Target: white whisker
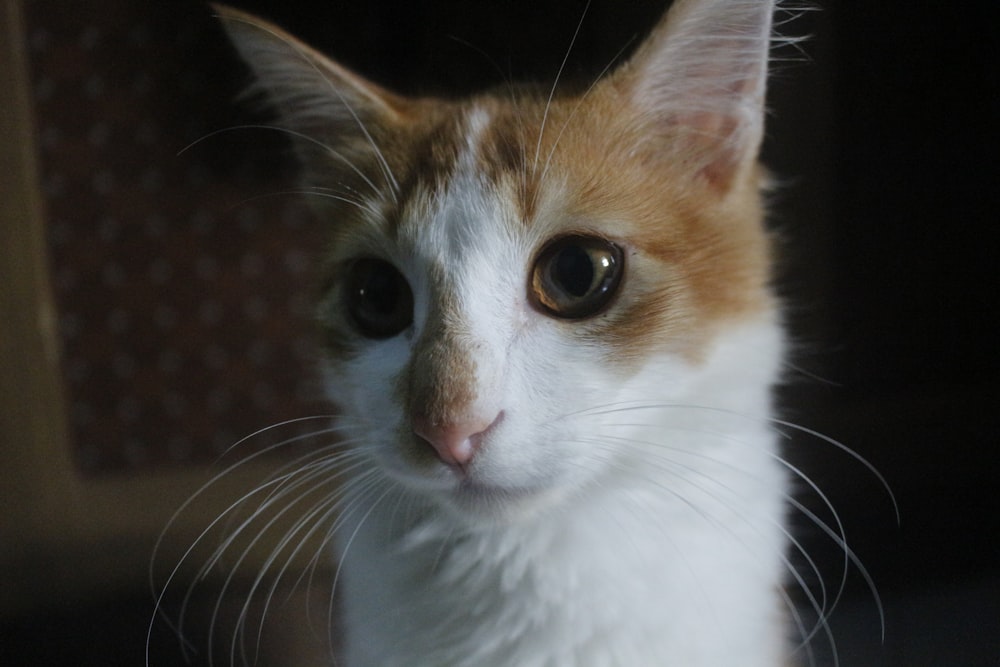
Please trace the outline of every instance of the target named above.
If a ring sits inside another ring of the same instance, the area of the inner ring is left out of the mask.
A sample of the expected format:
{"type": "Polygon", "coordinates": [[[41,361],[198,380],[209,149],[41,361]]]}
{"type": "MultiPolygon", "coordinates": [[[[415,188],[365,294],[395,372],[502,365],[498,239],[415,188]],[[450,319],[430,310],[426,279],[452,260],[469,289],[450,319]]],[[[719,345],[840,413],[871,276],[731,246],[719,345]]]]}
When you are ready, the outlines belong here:
{"type": "Polygon", "coordinates": [[[548,172],[557,149],[564,133],[587,99],[596,87],[604,78],[607,73],[618,60],[630,44],[630,40],[613,56],[584,92],[578,99],[563,123],[547,155],[539,180],[544,180],[548,172]]]}
{"type": "Polygon", "coordinates": [[[256,130],[264,130],[278,132],[312,145],[339,161],[362,180],[372,191],[373,195],[378,195],[381,191],[368,176],[347,157],[329,145],[302,132],[290,128],[268,124],[242,124],[218,129],[204,135],[179,150],[177,156],[181,155],[203,142],[221,134],[237,131],[256,130]]]}
{"type": "MultiPolygon", "coordinates": [[[[346,484],[336,486],[332,493],[322,498],[307,509],[299,513],[297,519],[273,548],[270,556],[266,559],[252,585],[240,615],[238,626],[242,627],[249,609],[249,602],[263,582],[266,573],[270,572],[280,556],[295,539],[298,543],[284,558],[284,562],[273,576],[271,585],[264,597],[262,619],[266,615],[272,599],[284,575],[300,552],[316,534],[341,508],[341,502],[349,493],[352,486],[363,485],[366,479],[377,473],[370,469],[360,475],[351,477],[346,484]]],[[[322,486],[335,482],[334,478],[326,477],[287,505],[288,510],[303,497],[307,496],[322,486]]],[[[291,587],[292,592],[297,588],[307,569],[304,569],[291,587]]],[[[259,651],[263,622],[258,628],[257,645],[259,651]]],[[[261,534],[270,527],[270,523],[261,530],[261,534]]],[[[344,474],[350,474],[351,470],[347,469],[344,474]]]]}
{"type": "MultiPolygon", "coordinates": [[[[781,420],[740,414],[727,409],[710,406],[633,401],[625,401],[592,406],[561,415],[554,422],[570,419],[599,418],[601,428],[617,433],[624,429],[650,428],[667,429],[672,432],[701,434],[739,446],[751,446],[779,464],[805,483],[830,513],[836,527],[834,528],[790,494],[782,493],[785,502],[804,516],[834,543],[842,553],[844,562],[837,589],[832,598],[828,598],[824,581],[815,562],[791,532],[775,521],[770,522],[779,528],[794,550],[803,556],[808,568],[816,575],[820,596],[816,598],[790,561],[784,560],[786,568],[819,617],[810,631],[798,623],[803,635],[798,650],[804,648],[813,661],[809,641],[821,630],[827,638],[834,661],[839,660],[828,620],[844,593],[849,567],[854,567],[865,582],[876,606],[884,638],[885,620],[881,597],[867,569],[847,542],[845,528],[834,506],[822,489],[800,469],[775,453],[714,429],[668,426],[658,421],[607,421],[608,416],[641,413],[660,416],[664,411],[701,412],[715,412],[762,426],[774,425],[799,431],[832,445],[863,464],[888,491],[898,521],[898,507],[886,482],[870,463],[838,441],[796,424],[781,420]]],[[[672,453],[725,467],[727,474],[737,473],[746,476],[748,472],[700,451],[672,447],[668,441],[654,441],[604,434],[596,440],[641,447],[647,456],[655,450],[662,453],[658,460],[716,486],[719,482],[699,466],[685,464],[675,457],[663,459],[662,454],[672,453]]],[[[790,437],[785,433],[774,431],[783,437],[790,437]]],[[[692,480],[684,478],[689,485],[692,480]]],[[[698,487],[705,492],[702,484],[698,487]]]]}
{"type": "Polygon", "coordinates": [[[286,189],[252,196],[240,200],[240,205],[249,203],[263,199],[290,195],[316,197],[329,199],[349,204],[375,217],[380,215],[379,211],[372,206],[370,202],[332,193],[319,192],[306,189],[286,189]]]}
{"type": "MultiPolygon", "coordinates": [[[[606,442],[613,441],[632,446],[638,445],[643,447],[648,463],[658,464],[658,469],[671,475],[677,481],[691,486],[706,495],[720,506],[732,511],[746,525],[760,534],[754,523],[738,509],[738,504],[742,499],[736,495],[731,502],[708,490],[706,484],[714,486],[722,491],[731,493],[732,489],[722,483],[717,477],[710,474],[702,467],[681,463],[678,459],[661,456],[665,449],[688,456],[693,456],[744,476],[751,476],[748,472],[723,461],[699,453],[672,449],[658,443],[618,437],[605,436],[595,442],[602,445],[606,442]],[[655,459],[651,458],[650,447],[662,454],[655,459]],[[704,480],[705,484],[697,484],[692,481],[691,476],[704,480]],[[672,467],[688,474],[683,475],[671,468],[672,467]]],[[[820,600],[816,599],[801,576],[781,548],[777,555],[822,619],[826,604],[826,590],[821,577],[817,577],[821,588],[820,600]]],[[[820,575],[819,570],[800,544],[780,521],[767,517],[766,523],[774,527],[803,554],[811,565],[815,574],[820,575]]],[[[724,521],[700,514],[705,518],[748,548],[724,521]]],[[[646,475],[648,481],[679,497],[679,493],[674,488],[666,486],[658,480],[646,475]]],[[[684,500],[689,507],[701,507],[696,502],[684,500]]],[[[698,431],[705,434],[723,437],[719,434],[698,431]]],[[[798,615],[793,606],[789,611],[794,615],[798,615]]],[[[786,499],[792,499],[788,494],[784,494],[786,499]]],[[[815,633],[815,628],[808,636],[815,633]]],[[[755,478],[759,483],[764,481],[755,478]]]]}
{"type": "Polygon", "coordinates": [[[585,6],[575,29],[569,45],[566,51],[549,92],[538,133],[535,154],[533,164],[533,170],[537,171],[538,162],[541,151],[545,128],[552,102],[559,85],[565,67],[568,61],[590,6],[590,0],[588,0],[585,6]]]}

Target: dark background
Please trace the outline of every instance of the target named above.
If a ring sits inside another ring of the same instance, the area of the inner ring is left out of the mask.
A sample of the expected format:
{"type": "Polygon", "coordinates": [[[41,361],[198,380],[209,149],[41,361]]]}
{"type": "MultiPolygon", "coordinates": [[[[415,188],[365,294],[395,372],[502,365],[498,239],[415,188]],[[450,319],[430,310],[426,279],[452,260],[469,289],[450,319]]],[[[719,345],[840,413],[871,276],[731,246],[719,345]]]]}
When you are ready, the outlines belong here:
{"type": "MultiPolygon", "coordinates": [[[[891,498],[871,471],[840,449],[814,437],[793,437],[787,454],[825,491],[844,524],[849,544],[870,573],[886,611],[884,644],[875,599],[853,567],[845,599],[833,620],[843,666],[983,666],[1000,664],[1000,455],[1000,326],[996,260],[1000,231],[997,196],[998,40],[989,0],[954,3],[855,0],[822,3],[781,29],[788,35],[810,35],[799,51],[784,49],[771,86],[771,118],[764,158],[781,180],[773,220],[784,258],[780,280],[796,342],[795,365],[783,394],[786,418],[841,441],[883,474],[901,511],[898,525],[891,498]]],[[[551,80],[564,56],[586,3],[566,0],[479,3],[439,0],[401,2],[242,2],[378,82],[406,92],[461,93],[512,77],[551,80]]],[[[141,665],[127,637],[147,619],[145,597],[134,602],[113,600],[83,611],[72,610],[5,623],[0,640],[15,653],[2,664],[141,665]]],[[[663,10],[662,0],[592,1],[566,68],[571,77],[593,77],[624,48],[637,43],[663,10]]],[[[840,553],[818,530],[797,518],[801,535],[830,582],[837,583],[840,553]]],[[[177,11],[206,24],[205,40],[221,39],[201,5],[177,2],[177,11]]],[[[239,67],[231,60],[210,67],[213,76],[241,76],[239,67]]],[[[817,507],[811,493],[802,493],[803,501],[817,507]]]]}

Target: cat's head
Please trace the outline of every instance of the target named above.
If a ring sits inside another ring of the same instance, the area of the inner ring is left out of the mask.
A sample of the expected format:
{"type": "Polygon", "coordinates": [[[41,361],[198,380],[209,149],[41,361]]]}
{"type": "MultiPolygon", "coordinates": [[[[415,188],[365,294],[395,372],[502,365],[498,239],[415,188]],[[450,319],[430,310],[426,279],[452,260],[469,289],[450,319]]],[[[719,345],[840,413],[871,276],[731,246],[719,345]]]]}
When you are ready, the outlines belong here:
{"type": "Polygon", "coordinates": [[[643,401],[677,405],[706,401],[706,387],[718,386],[720,394],[758,393],[770,382],[775,354],[748,355],[731,370],[712,360],[729,332],[761,322],[773,328],[773,305],[768,286],[770,263],[760,197],[762,174],[757,164],[772,9],[758,0],[681,0],[628,62],[588,89],[571,94],[543,87],[507,88],[457,101],[403,97],[370,83],[269,24],[233,10],[217,8],[234,42],[281,113],[279,125],[292,134],[304,165],[304,178],[333,241],[325,257],[326,284],[319,310],[329,364],[328,392],[339,407],[347,440],[397,482],[472,517],[509,515],[565,497],[608,472],[628,470],[631,451],[603,428],[616,407],[643,401]]]}

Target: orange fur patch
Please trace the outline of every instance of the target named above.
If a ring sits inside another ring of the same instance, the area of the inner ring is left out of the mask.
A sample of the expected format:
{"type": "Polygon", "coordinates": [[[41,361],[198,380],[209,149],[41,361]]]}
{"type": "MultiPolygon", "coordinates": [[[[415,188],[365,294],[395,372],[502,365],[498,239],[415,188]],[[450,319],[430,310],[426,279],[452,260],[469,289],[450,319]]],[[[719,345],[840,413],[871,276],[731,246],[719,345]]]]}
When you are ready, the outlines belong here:
{"type": "Polygon", "coordinates": [[[546,113],[541,99],[522,100],[516,109],[492,99],[494,120],[486,136],[480,162],[493,179],[509,179],[527,225],[546,225],[542,239],[570,232],[595,233],[621,244],[626,250],[626,278],[616,304],[591,321],[565,323],[599,344],[612,346],[616,358],[639,358],[652,348],[670,349],[696,358],[716,327],[770,310],[770,242],[764,226],[761,194],[762,172],[753,161],[734,171],[730,183],[720,183],[691,168],[697,157],[679,153],[670,136],[659,136],[631,119],[615,86],[602,84],[581,102],[574,97],[556,99],[546,113]],[[538,208],[545,201],[549,210],[538,208]]]}

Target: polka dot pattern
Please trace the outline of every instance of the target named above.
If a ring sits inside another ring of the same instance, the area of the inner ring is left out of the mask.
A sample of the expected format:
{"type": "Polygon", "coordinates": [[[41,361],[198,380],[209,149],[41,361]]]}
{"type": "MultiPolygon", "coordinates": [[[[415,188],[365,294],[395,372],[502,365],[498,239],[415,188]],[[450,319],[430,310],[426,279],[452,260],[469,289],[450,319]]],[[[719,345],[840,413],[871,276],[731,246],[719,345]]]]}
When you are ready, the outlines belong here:
{"type": "MultiPolygon", "coordinates": [[[[214,130],[247,123],[246,112],[233,104],[245,75],[204,3],[138,3],[125,0],[38,0],[25,5],[54,290],[59,310],[64,374],[76,460],[84,474],[98,475],[212,461],[246,435],[283,420],[330,412],[320,399],[309,313],[320,228],[298,200],[288,196],[259,196],[288,189],[288,148],[270,132],[230,131],[199,141],[214,130]]],[[[278,428],[273,436],[252,438],[240,446],[242,454],[297,434],[278,428]]]]}

